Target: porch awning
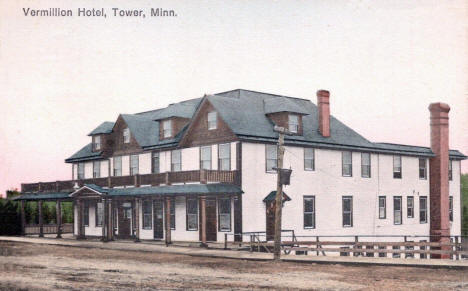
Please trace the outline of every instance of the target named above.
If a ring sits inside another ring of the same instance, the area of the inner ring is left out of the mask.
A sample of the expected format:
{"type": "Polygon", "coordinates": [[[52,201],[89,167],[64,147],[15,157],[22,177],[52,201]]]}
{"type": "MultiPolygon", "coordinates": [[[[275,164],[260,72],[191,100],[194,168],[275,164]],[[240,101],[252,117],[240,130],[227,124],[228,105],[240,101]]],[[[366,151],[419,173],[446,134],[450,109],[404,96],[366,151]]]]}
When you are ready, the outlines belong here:
{"type": "MultiPolygon", "coordinates": [[[[276,195],[277,191],[271,191],[263,200],[263,202],[270,202],[275,200],[276,199],[276,195]]],[[[291,199],[284,191],[283,194],[283,201],[290,201],[291,199]]]]}
{"type": "Polygon", "coordinates": [[[30,201],[43,200],[47,200],[70,199],[69,194],[71,193],[65,192],[49,192],[45,193],[40,192],[36,193],[27,193],[13,198],[12,200],[16,200],[18,201],[25,200],[30,201]]]}
{"type": "Polygon", "coordinates": [[[186,195],[197,194],[242,194],[243,192],[240,187],[230,184],[220,184],[195,184],[173,185],[150,187],[122,188],[118,188],[104,189],[108,194],[110,196],[129,196],[152,195],[178,195],[182,194],[186,195]]]}

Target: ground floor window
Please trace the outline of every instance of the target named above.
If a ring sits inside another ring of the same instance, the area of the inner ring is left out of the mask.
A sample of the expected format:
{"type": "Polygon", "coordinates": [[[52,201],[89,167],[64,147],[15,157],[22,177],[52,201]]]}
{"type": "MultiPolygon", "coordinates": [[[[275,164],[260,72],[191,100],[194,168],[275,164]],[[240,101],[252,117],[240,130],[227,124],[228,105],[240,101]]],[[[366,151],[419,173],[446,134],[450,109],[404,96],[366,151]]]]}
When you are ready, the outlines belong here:
{"type": "Polygon", "coordinates": [[[89,226],[89,201],[86,201],[85,199],[84,204],[84,224],[85,226],[89,226]]]}
{"type": "Polygon", "coordinates": [[[449,198],[449,220],[452,221],[453,221],[453,198],[451,195],[449,198]]]}
{"type": "Polygon", "coordinates": [[[386,197],[384,196],[380,196],[379,199],[379,219],[385,219],[386,217],[386,197]]]}
{"type": "Polygon", "coordinates": [[[219,231],[223,231],[226,232],[231,231],[231,199],[229,198],[220,198],[222,199],[218,199],[218,206],[219,226],[219,231]]]}
{"type": "Polygon", "coordinates": [[[304,228],[315,228],[315,196],[304,196],[304,228]]]}
{"type": "Polygon", "coordinates": [[[95,223],[97,227],[101,227],[103,224],[104,206],[102,202],[97,202],[96,204],[95,215],[96,219],[95,223]]]}
{"type": "Polygon", "coordinates": [[[394,199],[394,224],[397,225],[401,225],[402,223],[402,197],[400,196],[395,196],[394,199]]]}
{"type": "Polygon", "coordinates": [[[412,196],[408,196],[407,199],[407,217],[409,218],[413,218],[414,216],[414,197],[412,196]]]}
{"type": "Polygon", "coordinates": [[[176,229],[176,225],[175,220],[176,219],[175,214],[175,197],[172,197],[170,201],[170,226],[172,230],[174,230],[176,229]]]}
{"type": "Polygon", "coordinates": [[[419,214],[420,223],[427,223],[427,196],[421,196],[419,199],[419,207],[420,207],[419,212],[420,216],[419,214]]]}
{"type": "Polygon", "coordinates": [[[343,196],[342,199],[342,219],[343,227],[352,227],[353,225],[353,200],[352,196],[343,196]]]}
{"type": "Polygon", "coordinates": [[[198,200],[196,199],[187,199],[186,202],[186,218],[187,230],[190,231],[194,231],[198,230],[198,200]]]}
{"type": "Polygon", "coordinates": [[[152,201],[150,200],[143,200],[142,211],[143,209],[143,229],[151,229],[152,227],[152,201]]]}

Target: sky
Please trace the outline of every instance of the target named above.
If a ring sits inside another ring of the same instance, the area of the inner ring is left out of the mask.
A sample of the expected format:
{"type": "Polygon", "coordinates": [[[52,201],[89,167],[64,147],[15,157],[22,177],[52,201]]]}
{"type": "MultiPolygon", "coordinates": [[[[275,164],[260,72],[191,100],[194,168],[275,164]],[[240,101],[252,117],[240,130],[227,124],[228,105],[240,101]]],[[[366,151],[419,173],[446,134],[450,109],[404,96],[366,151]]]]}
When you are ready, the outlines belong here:
{"type": "MultiPolygon", "coordinates": [[[[309,99],[315,103],[318,88],[331,91],[331,113],[346,124],[371,141],[430,146],[428,104],[441,101],[450,104],[450,147],[468,154],[468,48],[467,1],[170,1],[0,1],[0,194],[23,183],[71,179],[71,166],[63,161],[90,142],[88,133],[104,121],[115,121],[119,113],[134,113],[164,107],[171,103],[215,93],[240,88],[309,99]],[[58,8],[72,9],[73,17],[25,17],[23,8],[38,9],[58,8]],[[144,10],[146,17],[114,17],[112,8],[144,10]],[[77,17],[77,8],[105,9],[107,17],[77,17]],[[150,17],[150,8],[173,9],[178,17],[150,17]]],[[[468,161],[463,161],[462,172],[468,173],[468,161]]]]}

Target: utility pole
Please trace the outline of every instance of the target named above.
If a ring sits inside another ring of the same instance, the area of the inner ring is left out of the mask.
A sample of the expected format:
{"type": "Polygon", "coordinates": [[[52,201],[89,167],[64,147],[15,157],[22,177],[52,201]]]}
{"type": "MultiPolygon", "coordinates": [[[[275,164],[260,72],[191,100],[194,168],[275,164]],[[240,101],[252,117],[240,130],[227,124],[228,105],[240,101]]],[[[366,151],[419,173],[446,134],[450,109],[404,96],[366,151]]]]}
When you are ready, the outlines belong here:
{"type": "Polygon", "coordinates": [[[283,195],[281,177],[280,173],[283,166],[284,148],[284,135],[290,133],[285,128],[281,127],[275,126],[273,130],[279,133],[278,141],[277,156],[277,188],[275,200],[275,212],[274,247],[274,261],[280,261],[281,243],[281,237],[282,215],[282,209],[283,195]]]}

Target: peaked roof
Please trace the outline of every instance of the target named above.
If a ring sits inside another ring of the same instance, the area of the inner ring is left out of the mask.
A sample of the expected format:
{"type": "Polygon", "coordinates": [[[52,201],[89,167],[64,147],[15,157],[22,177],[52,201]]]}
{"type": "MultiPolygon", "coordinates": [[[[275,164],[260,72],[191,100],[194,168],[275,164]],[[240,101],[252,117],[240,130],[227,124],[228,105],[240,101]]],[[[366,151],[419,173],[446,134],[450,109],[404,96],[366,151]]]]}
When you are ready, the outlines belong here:
{"type": "Polygon", "coordinates": [[[158,143],[159,139],[159,122],[154,121],[146,117],[137,115],[125,114],[120,115],[126,123],[131,133],[134,137],[139,145],[142,147],[153,145],[158,143]]]}

